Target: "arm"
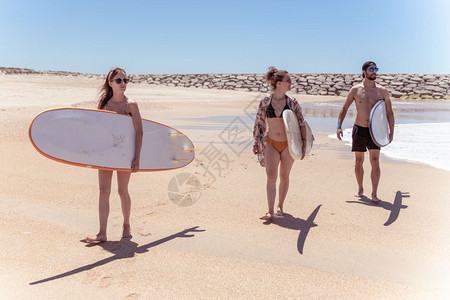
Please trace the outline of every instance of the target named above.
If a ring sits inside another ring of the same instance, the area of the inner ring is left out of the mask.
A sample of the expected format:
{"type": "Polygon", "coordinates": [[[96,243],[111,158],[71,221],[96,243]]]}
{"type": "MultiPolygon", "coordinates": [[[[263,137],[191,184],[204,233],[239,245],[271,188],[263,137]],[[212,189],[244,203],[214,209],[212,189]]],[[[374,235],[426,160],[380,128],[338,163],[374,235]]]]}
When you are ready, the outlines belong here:
{"type": "Polygon", "coordinates": [[[342,124],[344,120],[348,110],[350,106],[354,100],[355,88],[351,88],[346,99],[342,108],[339,114],[338,119],[337,129],[336,131],[337,137],[339,140],[343,140],[341,139],[343,135],[342,124]]]}
{"type": "Polygon", "coordinates": [[[389,93],[386,89],[383,89],[383,98],[385,102],[386,111],[389,127],[390,129],[389,142],[392,142],[394,134],[394,126],[395,122],[394,115],[392,107],[392,104],[389,93]]]}
{"type": "Polygon", "coordinates": [[[132,172],[137,172],[139,169],[140,154],[141,152],[143,136],[142,121],[141,117],[137,103],[133,102],[130,102],[128,107],[130,113],[132,117],[132,120],[135,131],[135,155],[131,165],[132,172]]]}
{"type": "Polygon", "coordinates": [[[306,139],[306,127],[303,123],[300,127],[300,130],[302,138],[302,155],[301,160],[305,157],[306,153],[306,144],[307,146],[306,139]]]}

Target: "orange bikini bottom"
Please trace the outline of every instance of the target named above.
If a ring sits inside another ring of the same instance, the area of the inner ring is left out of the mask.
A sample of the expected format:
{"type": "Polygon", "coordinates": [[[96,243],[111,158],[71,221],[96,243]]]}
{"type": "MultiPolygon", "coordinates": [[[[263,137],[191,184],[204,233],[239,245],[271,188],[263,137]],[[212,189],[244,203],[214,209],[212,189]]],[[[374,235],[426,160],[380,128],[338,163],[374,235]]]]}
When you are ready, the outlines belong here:
{"type": "Polygon", "coordinates": [[[266,143],[270,144],[271,145],[280,153],[287,147],[288,147],[288,142],[286,141],[275,141],[271,139],[267,136],[266,139],[266,143]]]}

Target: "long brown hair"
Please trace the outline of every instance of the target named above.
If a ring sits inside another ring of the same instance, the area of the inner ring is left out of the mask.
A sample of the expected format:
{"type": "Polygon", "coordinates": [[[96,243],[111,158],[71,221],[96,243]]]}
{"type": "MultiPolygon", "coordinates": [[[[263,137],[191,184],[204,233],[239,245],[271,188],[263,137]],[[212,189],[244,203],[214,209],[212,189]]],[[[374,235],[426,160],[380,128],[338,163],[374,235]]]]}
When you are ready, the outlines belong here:
{"type": "Polygon", "coordinates": [[[99,98],[98,109],[103,109],[106,105],[113,95],[113,91],[109,83],[114,76],[120,71],[121,71],[125,73],[127,72],[122,68],[118,67],[113,67],[109,72],[102,87],[101,88],[99,94],[101,94],[99,98]]]}
{"type": "Polygon", "coordinates": [[[286,70],[279,70],[272,66],[271,65],[268,69],[268,71],[265,76],[265,79],[272,89],[273,90],[275,90],[277,86],[277,82],[283,81],[284,77],[289,74],[288,73],[286,70]]]}

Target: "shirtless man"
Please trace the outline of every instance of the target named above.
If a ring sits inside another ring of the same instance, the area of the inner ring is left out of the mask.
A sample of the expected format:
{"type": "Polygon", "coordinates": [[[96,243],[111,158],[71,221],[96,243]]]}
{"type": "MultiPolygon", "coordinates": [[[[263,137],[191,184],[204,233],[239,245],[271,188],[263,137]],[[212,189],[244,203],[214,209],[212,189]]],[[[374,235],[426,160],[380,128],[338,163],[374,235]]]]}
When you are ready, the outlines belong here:
{"type": "Polygon", "coordinates": [[[377,195],[377,191],[381,173],[379,165],[380,148],[373,141],[370,135],[369,128],[369,118],[371,110],[376,103],[382,98],[385,102],[387,117],[390,129],[390,133],[389,140],[392,141],[394,132],[394,117],[390,97],[387,89],[375,83],[378,69],[374,62],[368,61],[363,64],[362,69],[362,73],[363,81],[351,88],[344,104],[339,114],[336,134],[340,141],[343,135],[342,124],[349,108],[352,103],[355,102],[357,113],[352,134],[352,150],[355,154],[355,173],[358,186],[358,193],[354,196],[361,197],[364,195],[363,181],[364,169],[363,171],[364,154],[368,148],[372,171],[371,172],[372,192],[371,196],[372,202],[377,203],[381,201],[377,195]]]}

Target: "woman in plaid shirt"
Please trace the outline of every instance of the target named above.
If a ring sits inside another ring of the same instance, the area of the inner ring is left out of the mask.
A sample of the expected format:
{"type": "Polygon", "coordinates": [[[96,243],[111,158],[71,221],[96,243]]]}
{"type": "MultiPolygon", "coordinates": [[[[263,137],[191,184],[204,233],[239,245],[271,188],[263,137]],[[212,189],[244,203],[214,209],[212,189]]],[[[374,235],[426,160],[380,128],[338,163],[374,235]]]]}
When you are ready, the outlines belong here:
{"type": "MultiPolygon", "coordinates": [[[[267,184],[266,188],[267,192],[268,211],[261,219],[271,221],[274,215],[274,208],[276,193],[276,183],[278,176],[278,166],[280,171],[279,200],[276,216],[283,216],[283,204],[287,194],[289,186],[289,175],[294,161],[289,152],[286,132],[284,126],[282,114],[285,109],[289,109],[293,111],[297,117],[299,123],[302,139],[306,137],[305,121],[302,114],[300,106],[296,100],[286,95],[291,86],[291,80],[288,72],[284,70],[278,70],[274,67],[270,67],[265,79],[271,88],[272,93],[260,102],[256,118],[253,132],[254,138],[253,153],[257,155],[261,166],[265,167],[267,176],[267,184]]],[[[306,143],[303,143],[302,155],[301,160],[305,157],[306,143]]]]}

